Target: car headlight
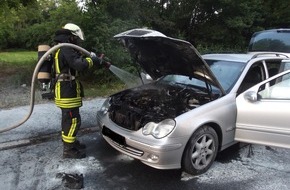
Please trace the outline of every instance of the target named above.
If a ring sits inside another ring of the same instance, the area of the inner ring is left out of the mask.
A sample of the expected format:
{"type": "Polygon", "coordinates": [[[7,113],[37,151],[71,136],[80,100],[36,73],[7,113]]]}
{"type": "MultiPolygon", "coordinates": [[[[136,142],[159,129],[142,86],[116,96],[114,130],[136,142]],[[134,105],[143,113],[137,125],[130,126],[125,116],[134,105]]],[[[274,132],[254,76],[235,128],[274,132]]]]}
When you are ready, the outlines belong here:
{"type": "Polygon", "coordinates": [[[145,135],[151,135],[156,138],[158,139],[163,138],[172,132],[175,127],[176,123],[175,120],[171,119],[165,119],[159,123],[151,122],[147,123],[142,129],[142,133],[145,135]]]}
{"type": "Polygon", "coordinates": [[[106,114],[107,113],[109,108],[111,104],[110,103],[110,98],[109,98],[105,100],[100,110],[103,114],[106,114]]]}

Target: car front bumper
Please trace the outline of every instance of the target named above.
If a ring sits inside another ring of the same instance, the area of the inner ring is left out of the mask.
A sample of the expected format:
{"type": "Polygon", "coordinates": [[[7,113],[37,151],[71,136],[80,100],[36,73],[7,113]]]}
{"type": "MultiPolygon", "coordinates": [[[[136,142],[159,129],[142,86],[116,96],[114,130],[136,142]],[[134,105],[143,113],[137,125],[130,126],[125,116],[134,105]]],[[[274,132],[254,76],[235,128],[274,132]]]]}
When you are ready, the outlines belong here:
{"type": "Polygon", "coordinates": [[[162,139],[156,139],[151,136],[144,136],[141,129],[137,131],[132,131],[124,129],[112,122],[106,115],[98,114],[97,118],[101,131],[102,135],[107,142],[113,147],[117,150],[131,157],[139,160],[145,164],[158,169],[177,169],[181,168],[181,162],[183,151],[187,142],[187,138],[172,138],[166,137],[162,139]]]}

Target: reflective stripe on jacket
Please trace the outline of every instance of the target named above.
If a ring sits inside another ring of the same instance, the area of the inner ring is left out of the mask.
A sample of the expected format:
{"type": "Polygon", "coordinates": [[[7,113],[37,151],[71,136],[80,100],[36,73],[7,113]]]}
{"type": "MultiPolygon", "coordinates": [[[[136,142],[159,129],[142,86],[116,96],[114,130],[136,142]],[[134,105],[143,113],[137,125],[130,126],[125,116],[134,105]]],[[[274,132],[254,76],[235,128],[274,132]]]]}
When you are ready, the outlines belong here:
{"type": "Polygon", "coordinates": [[[56,106],[63,108],[73,108],[82,106],[82,98],[84,95],[82,86],[80,82],[75,78],[78,72],[86,69],[90,67],[90,62],[86,58],[82,58],[80,54],[71,48],[63,47],[56,51],[54,58],[54,68],[56,76],[60,76],[64,74],[72,76],[72,80],[57,80],[54,88],[55,102],[56,106]]]}
{"type": "Polygon", "coordinates": [[[63,108],[70,108],[81,107],[82,105],[83,90],[81,85],[79,81],[77,80],[73,80],[71,81],[57,81],[55,87],[55,103],[58,107],[63,108]]]}

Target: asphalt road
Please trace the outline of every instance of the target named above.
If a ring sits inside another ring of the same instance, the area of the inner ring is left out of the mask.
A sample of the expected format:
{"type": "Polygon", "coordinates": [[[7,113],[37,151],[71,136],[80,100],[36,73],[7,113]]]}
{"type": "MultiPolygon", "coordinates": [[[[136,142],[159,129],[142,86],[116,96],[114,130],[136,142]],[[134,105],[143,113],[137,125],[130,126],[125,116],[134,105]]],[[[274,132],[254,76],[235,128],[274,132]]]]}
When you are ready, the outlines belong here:
{"type": "MultiPolygon", "coordinates": [[[[254,146],[245,145],[241,147],[236,146],[221,153],[208,172],[199,176],[188,175],[180,170],[160,170],[149,167],[136,160],[119,153],[108,145],[102,138],[95,124],[95,119],[96,112],[101,106],[103,99],[94,99],[89,101],[85,101],[81,110],[83,126],[79,134],[79,139],[87,144],[87,157],[79,160],[67,159],[62,159],[62,146],[60,138],[59,115],[60,111],[52,103],[46,104],[36,105],[33,113],[30,119],[23,125],[13,130],[0,134],[0,185],[1,189],[14,190],[41,189],[55,189],[53,190],[65,189],[62,180],[63,173],[72,174],[84,174],[84,190],[107,189],[115,189],[119,190],[136,189],[159,189],[209,190],[222,190],[226,189],[243,190],[290,190],[290,150],[271,147],[252,145],[254,146]]],[[[29,107],[25,106],[6,110],[0,110],[1,129],[16,123],[25,116],[29,107]]]]}

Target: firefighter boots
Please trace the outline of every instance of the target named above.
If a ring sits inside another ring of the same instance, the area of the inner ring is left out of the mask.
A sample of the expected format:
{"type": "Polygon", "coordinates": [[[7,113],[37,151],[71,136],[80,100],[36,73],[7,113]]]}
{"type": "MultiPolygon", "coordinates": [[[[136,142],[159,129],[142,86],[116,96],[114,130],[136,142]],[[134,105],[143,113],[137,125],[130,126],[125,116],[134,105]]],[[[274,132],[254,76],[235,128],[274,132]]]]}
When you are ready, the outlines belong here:
{"type": "MultiPolygon", "coordinates": [[[[67,158],[78,159],[85,158],[86,156],[86,152],[85,154],[84,149],[76,148],[76,147],[75,143],[63,143],[63,158],[67,158]]],[[[79,143],[80,148],[82,144],[79,143]]]]}
{"type": "Polygon", "coordinates": [[[81,141],[76,140],[74,143],[74,147],[80,150],[82,150],[86,149],[86,145],[82,143],[79,142],[81,141]]]}

